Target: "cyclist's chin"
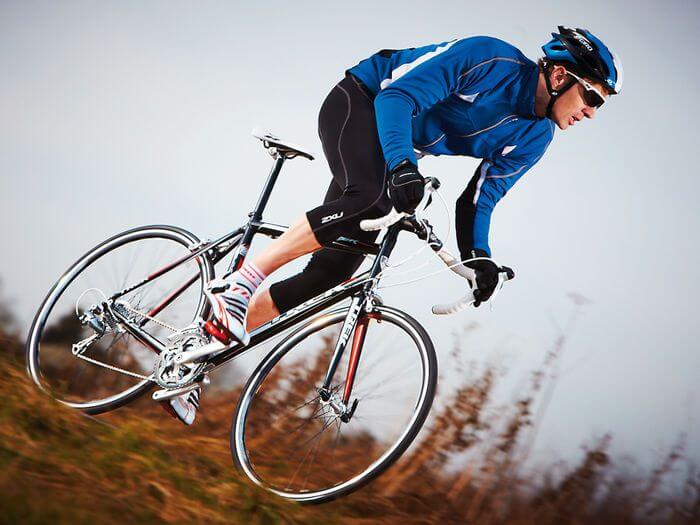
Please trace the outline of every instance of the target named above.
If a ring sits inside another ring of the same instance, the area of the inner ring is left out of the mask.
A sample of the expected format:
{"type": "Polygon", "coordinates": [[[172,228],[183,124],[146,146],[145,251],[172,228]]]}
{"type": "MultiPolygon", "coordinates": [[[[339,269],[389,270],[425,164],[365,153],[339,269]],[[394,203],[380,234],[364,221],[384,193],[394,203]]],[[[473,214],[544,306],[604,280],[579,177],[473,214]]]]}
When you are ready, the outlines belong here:
{"type": "Polygon", "coordinates": [[[553,119],[555,123],[560,130],[565,130],[570,127],[571,123],[571,119],[568,117],[561,117],[553,119]]]}

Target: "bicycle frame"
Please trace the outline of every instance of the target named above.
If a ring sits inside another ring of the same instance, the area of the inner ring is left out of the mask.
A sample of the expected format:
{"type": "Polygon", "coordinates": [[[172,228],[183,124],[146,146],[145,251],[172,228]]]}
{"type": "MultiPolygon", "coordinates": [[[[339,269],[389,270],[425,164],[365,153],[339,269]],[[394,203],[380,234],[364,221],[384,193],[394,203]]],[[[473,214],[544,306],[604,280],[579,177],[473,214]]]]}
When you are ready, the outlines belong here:
{"type": "MultiPolygon", "coordinates": [[[[237,342],[218,351],[207,359],[207,371],[212,370],[304,320],[351,296],[351,304],[337,341],[323,384],[319,390],[322,400],[329,401],[331,397],[331,383],[352,334],[354,334],[351,356],[342,399],[344,409],[349,402],[368,322],[368,302],[372,297],[381,272],[395,246],[399,232],[403,230],[412,230],[408,225],[397,223],[388,229],[380,244],[368,244],[352,239],[341,237],[327,247],[349,252],[376,256],[369,270],[272,319],[251,332],[249,344],[243,347],[237,342]]],[[[286,227],[261,221],[263,213],[282,167],[288,156],[273,150],[274,163],[255,208],[249,215],[248,223],[212,242],[206,241],[191,247],[191,253],[152,273],[141,281],[116,293],[109,298],[110,302],[164,275],[192,259],[206,257],[215,265],[235,249],[235,254],[224,276],[228,276],[242,266],[254,237],[260,234],[276,239],[286,231],[286,227]]],[[[113,311],[114,315],[133,336],[156,353],[161,353],[166,346],[144,330],[148,317],[136,324],[118,311],[113,311]]],[[[159,304],[150,310],[147,315],[153,316],[162,311],[199,278],[198,272],[170,294],[159,304]]],[[[352,408],[348,413],[351,418],[352,408]]]]}

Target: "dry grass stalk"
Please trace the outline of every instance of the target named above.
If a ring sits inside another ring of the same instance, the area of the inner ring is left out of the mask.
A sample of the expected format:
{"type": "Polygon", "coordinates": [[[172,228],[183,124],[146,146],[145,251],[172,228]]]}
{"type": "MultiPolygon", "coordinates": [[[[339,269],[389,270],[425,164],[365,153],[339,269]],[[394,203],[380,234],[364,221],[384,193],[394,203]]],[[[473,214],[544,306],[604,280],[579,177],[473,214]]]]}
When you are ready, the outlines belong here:
{"type": "Polygon", "coordinates": [[[485,428],[480,416],[492,389],[495,371],[489,367],[480,379],[457,390],[451,399],[435,418],[428,434],[400,464],[400,468],[395,470],[394,474],[385,485],[383,492],[384,496],[389,497],[395,495],[398,490],[423,467],[432,462],[432,468],[439,468],[443,466],[446,460],[448,452],[461,451],[471,447],[476,441],[476,432],[485,428]]]}

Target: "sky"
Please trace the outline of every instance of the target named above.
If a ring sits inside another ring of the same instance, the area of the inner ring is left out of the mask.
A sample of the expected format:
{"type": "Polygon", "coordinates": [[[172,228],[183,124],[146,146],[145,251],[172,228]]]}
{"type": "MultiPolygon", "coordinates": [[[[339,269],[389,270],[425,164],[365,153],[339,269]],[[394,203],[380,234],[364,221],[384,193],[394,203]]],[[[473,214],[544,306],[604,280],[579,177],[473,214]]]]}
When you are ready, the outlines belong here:
{"type": "MultiPolygon", "coordinates": [[[[271,160],[249,131],[261,127],[317,152],[317,161],[295,160],[286,164],[268,207],[267,220],[286,224],[321,201],[330,177],[317,134],[317,114],[323,99],[348,68],[380,49],[411,47],[473,35],[491,35],[513,43],[534,61],[558,24],[589,28],[619,54],[625,67],[624,93],[607,103],[594,119],[557,134],[545,156],[499,203],[493,215],[490,239],[495,259],[516,269],[517,278],[501,292],[494,306],[446,317],[431,316],[430,305],[455,299],[461,285],[449,271],[412,285],[386,288],[384,299],[405,309],[426,325],[436,344],[444,379],[441,400],[459,380],[449,354],[454,336],[472,322],[479,326],[467,336],[459,335],[465,356],[483,364],[499,358],[511,371],[501,394],[505,400],[543,359],[574,309],[569,292],[587,297],[566,340],[560,377],[535,447],[536,456],[574,458],[593,437],[612,432],[614,454],[631,454],[651,463],[685,431],[689,454],[700,461],[698,324],[693,300],[698,294],[698,178],[692,162],[698,136],[692,110],[700,94],[696,55],[700,8],[694,1],[546,2],[415,2],[354,2],[342,8],[327,2],[75,2],[2,1],[0,7],[0,218],[4,234],[0,273],[3,293],[26,330],[36,308],[54,281],[79,255],[113,233],[142,224],[176,224],[211,239],[241,225],[261,189],[271,160]]],[[[456,253],[452,224],[454,202],[475,170],[477,158],[423,158],[421,172],[440,178],[450,213],[435,205],[430,214],[441,236],[456,253]]],[[[440,269],[424,252],[407,263],[417,268],[408,279],[440,269]]],[[[408,239],[396,251],[396,260],[416,252],[418,242],[408,239]]],[[[287,276],[304,263],[300,261],[278,272],[287,276]]]]}

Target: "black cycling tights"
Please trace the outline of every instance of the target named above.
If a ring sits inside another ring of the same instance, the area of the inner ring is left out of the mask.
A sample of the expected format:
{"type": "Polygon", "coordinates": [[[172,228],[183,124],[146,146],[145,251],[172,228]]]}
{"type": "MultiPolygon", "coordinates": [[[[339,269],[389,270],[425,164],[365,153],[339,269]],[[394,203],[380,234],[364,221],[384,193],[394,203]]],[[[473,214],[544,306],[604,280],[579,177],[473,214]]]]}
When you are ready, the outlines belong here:
{"type": "MultiPolygon", "coordinates": [[[[349,74],[330,91],[322,106],[319,115],[319,136],[333,177],[322,205],[305,213],[319,244],[326,244],[342,236],[353,238],[368,243],[376,239],[378,232],[364,232],[359,227],[360,219],[381,217],[389,212],[391,205],[385,191],[387,170],[378,136],[373,101],[354,77],[349,74]]],[[[311,259],[303,271],[295,276],[274,284],[270,288],[271,296],[279,311],[283,312],[311,298],[348,279],[362,263],[363,256],[323,247],[312,255],[311,259]]]]}

